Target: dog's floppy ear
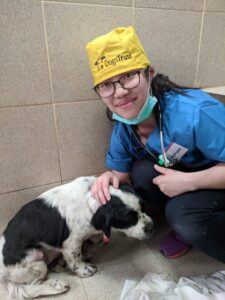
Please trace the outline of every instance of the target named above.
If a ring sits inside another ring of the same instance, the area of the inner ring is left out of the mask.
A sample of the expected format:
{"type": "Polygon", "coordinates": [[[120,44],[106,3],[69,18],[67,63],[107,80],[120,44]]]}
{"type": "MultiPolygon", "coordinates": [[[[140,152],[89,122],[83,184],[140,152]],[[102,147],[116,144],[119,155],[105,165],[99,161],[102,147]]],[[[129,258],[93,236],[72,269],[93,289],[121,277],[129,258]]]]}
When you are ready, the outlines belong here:
{"type": "Polygon", "coordinates": [[[91,223],[91,225],[95,227],[98,231],[99,230],[103,231],[106,237],[108,238],[110,237],[111,227],[111,222],[113,215],[113,213],[109,207],[102,205],[94,215],[92,218],[91,223]]]}

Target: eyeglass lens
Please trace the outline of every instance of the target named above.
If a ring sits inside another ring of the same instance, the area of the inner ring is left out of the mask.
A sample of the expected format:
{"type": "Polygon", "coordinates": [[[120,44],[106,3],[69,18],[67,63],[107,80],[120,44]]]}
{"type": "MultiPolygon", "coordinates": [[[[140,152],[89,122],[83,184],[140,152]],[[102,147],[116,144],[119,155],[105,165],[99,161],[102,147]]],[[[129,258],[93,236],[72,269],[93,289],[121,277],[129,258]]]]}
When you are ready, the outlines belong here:
{"type": "Polygon", "coordinates": [[[120,77],[121,78],[117,81],[111,82],[107,82],[107,81],[100,84],[96,87],[96,90],[99,95],[100,96],[104,98],[112,96],[115,90],[115,84],[118,83],[125,89],[130,89],[134,88],[138,86],[140,82],[140,71],[133,71],[135,72],[130,72],[120,77]]]}

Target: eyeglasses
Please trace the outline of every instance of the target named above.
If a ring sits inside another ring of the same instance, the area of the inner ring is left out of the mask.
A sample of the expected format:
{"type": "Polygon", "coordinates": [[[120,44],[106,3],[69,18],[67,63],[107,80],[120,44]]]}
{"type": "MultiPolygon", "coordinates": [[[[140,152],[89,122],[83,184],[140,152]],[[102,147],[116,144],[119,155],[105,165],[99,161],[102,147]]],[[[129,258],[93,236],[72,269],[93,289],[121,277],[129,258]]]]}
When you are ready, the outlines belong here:
{"type": "Polygon", "coordinates": [[[142,70],[136,70],[138,71],[133,71],[121,76],[119,80],[112,82],[106,81],[94,87],[94,89],[100,97],[105,98],[107,98],[113,95],[115,91],[116,86],[116,82],[120,84],[122,88],[129,90],[134,88],[138,86],[140,83],[140,74],[142,70]]]}

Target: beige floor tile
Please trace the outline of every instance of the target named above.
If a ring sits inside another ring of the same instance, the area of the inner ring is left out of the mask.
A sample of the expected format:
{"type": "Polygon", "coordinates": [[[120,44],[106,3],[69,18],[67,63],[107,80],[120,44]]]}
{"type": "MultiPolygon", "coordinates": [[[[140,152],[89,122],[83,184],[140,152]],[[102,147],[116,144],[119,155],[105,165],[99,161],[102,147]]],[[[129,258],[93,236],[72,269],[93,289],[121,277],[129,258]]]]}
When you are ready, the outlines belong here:
{"type": "Polygon", "coordinates": [[[225,67],[225,41],[224,37],[225,33],[225,13],[213,13],[205,13],[204,18],[204,25],[202,33],[201,44],[201,49],[199,59],[199,64],[197,78],[197,83],[201,86],[209,87],[218,86],[223,86],[225,83],[224,69],[225,67]]]}
{"type": "Polygon", "coordinates": [[[1,82],[0,105],[2,107],[29,104],[52,103],[47,59],[46,46],[45,42],[41,3],[36,1],[24,0],[1,0],[0,31],[1,39],[0,72],[1,82]]]}
{"type": "MultiPolygon", "coordinates": [[[[58,185],[60,185],[60,182],[57,183],[48,185],[45,185],[33,188],[23,190],[4,194],[0,195],[0,208],[1,206],[0,213],[0,233],[2,233],[10,219],[11,219],[22,206],[29,202],[42,193],[58,185]]],[[[0,299],[2,299],[1,296],[0,299]]]]}
{"type": "MultiPolygon", "coordinates": [[[[81,0],[83,1],[79,0],[49,0],[50,3],[50,1],[55,2],[61,2],[78,3],[96,5],[101,4],[99,5],[121,6],[132,6],[133,2],[133,0],[122,0],[124,1],[118,0],[81,0]]],[[[42,0],[38,0],[40,1],[42,0]]]]}
{"type": "Polygon", "coordinates": [[[223,263],[219,262],[194,248],[191,248],[185,255],[181,257],[176,259],[170,260],[166,258],[159,252],[156,255],[158,259],[159,262],[164,265],[164,268],[168,269],[171,274],[172,274],[174,278],[178,279],[180,277],[196,276],[204,274],[211,274],[217,271],[223,270],[225,269],[225,265],[223,263]]]}
{"type": "Polygon", "coordinates": [[[121,262],[120,264],[100,264],[98,273],[96,273],[93,277],[82,279],[83,284],[89,299],[93,300],[98,299],[104,295],[116,294],[117,298],[119,296],[123,286],[125,279],[129,277],[133,278],[137,278],[137,272],[132,264],[128,262],[126,264],[121,262]]]}
{"type": "MultiPolygon", "coordinates": [[[[170,79],[179,84],[188,85],[193,85],[196,71],[196,63],[198,54],[199,38],[199,34],[201,26],[201,21],[202,13],[198,11],[167,10],[163,9],[137,8],[134,12],[134,23],[139,37],[156,71],[168,75],[170,79]]],[[[190,1],[185,1],[186,3],[190,1]]]]}
{"type": "Polygon", "coordinates": [[[163,268],[163,269],[168,271],[172,275],[175,280],[182,276],[197,276],[203,274],[210,274],[220,270],[224,270],[225,266],[223,263],[219,262],[200,251],[198,249],[192,248],[183,256],[179,258],[175,259],[166,259],[160,251],[160,243],[161,239],[165,234],[171,230],[168,224],[165,221],[157,227],[151,241],[150,239],[144,243],[152,250],[156,257],[156,259],[163,268]]]}
{"type": "Polygon", "coordinates": [[[165,9],[184,10],[202,11],[203,9],[203,4],[204,0],[197,0],[199,1],[191,0],[187,1],[183,0],[174,0],[166,1],[150,0],[152,1],[146,0],[136,0],[135,3],[135,7],[155,8],[165,9]]]}
{"type": "Polygon", "coordinates": [[[218,12],[222,13],[220,12],[225,12],[225,1],[223,0],[207,0],[206,3],[205,10],[208,11],[214,11],[218,12]]]}
{"type": "Polygon", "coordinates": [[[56,114],[58,129],[58,137],[62,177],[64,181],[70,179],[83,175],[94,174],[103,172],[105,169],[105,157],[107,149],[107,146],[111,130],[111,123],[106,119],[105,108],[101,101],[92,101],[87,102],[60,104],[56,105],[56,114]]]}
{"type": "Polygon", "coordinates": [[[55,296],[56,295],[42,298],[44,299],[48,299],[67,300],[89,300],[86,295],[81,279],[78,277],[65,272],[66,273],[51,273],[49,277],[50,278],[56,278],[60,279],[60,278],[68,282],[70,286],[70,290],[67,293],[55,296]]]}
{"type": "Polygon", "coordinates": [[[1,139],[0,155],[1,159],[0,176],[0,193],[4,193],[47,184],[60,181],[60,170],[55,127],[54,120],[53,110],[51,105],[39,105],[35,106],[28,106],[8,108],[1,109],[0,117],[1,139]]]}

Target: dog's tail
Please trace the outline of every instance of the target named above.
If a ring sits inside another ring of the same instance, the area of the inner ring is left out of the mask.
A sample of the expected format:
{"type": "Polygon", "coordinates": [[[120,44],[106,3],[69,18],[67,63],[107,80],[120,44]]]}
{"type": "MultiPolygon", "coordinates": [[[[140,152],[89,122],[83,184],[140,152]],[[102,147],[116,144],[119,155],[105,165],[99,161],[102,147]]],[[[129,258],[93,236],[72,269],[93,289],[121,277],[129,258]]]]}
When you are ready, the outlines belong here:
{"type": "Polygon", "coordinates": [[[9,281],[10,280],[5,279],[1,284],[4,289],[4,290],[6,294],[6,299],[17,299],[22,300],[26,299],[26,292],[24,291],[24,287],[20,285],[9,281]]]}
{"type": "Polygon", "coordinates": [[[5,294],[5,299],[19,299],[17,300],[33,299],[42,296],[47,296],[59,294],[67,292],[70,288],[70,287],[67,282],[61,280],[55,279],[49,279],[39,283],[31,284],[19,284],[11,281],[5,278],[1,283],[1,285],[4,289],[6,296],[5,294]]]}
{"type": "Polygon", "coordinates": [[[39,284],[17,284],[6,280],[6,281],[1,284],[4,288],[6,292],[9,299],[16,299],[20,300],[31,299],[36,298],[42,296],[47,296],[59,294],[67,292],[70,289],[69,284],[61,280],[60,281],[56,279],[49,279],[39,284]]]}

